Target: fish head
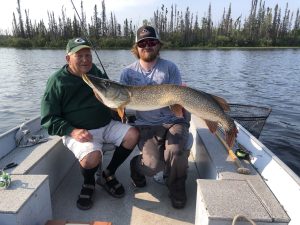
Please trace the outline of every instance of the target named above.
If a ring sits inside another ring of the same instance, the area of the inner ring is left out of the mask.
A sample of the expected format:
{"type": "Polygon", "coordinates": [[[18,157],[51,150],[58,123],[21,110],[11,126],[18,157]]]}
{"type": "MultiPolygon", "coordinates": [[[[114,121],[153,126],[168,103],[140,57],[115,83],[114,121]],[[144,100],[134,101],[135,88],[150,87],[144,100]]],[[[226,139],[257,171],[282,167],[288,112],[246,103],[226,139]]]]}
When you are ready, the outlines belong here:
{"type": "Polygon", "coordinates": [[[115,108],[125,107],[126,105],[130,100],[130,94],[126,87],[126,86],[123,85],[119,83],[106,79],[101,78],[88,74],[84,74],[83,73],[82,78],[93,90],[98,96],[105,105],[111,108],[115,108]]]}

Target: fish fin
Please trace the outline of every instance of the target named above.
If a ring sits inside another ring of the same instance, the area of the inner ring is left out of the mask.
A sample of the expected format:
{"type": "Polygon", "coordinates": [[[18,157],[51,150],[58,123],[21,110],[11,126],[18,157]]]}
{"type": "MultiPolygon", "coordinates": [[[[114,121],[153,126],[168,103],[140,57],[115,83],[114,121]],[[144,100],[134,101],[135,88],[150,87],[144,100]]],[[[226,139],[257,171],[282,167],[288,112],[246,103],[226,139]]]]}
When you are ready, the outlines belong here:
{"type": "Polygon", "coordinates": [[[176,117],[183,117],[183,108],[182,106],[178,104],[173,104],[175,105],[171,105],[169,106],[170,110],[174,113],[176,117]]]}
{"type": "Polygon", "coordinates": [[[210,131],[210,132],[215,133],[218,127],[218,123],[216,122],[211,121],[207,120],[205,120],[205,122],[210,131]]]}
{"type": "Polygon", "coordinates": [[[226,100],[218,96],[212,95],[211,95],[216,102],[217,100],[217,102],[225,112],[231,111],[230,110],[230,109],[229,105],[226,100]]]}
{"type": "Polygon", "coordinates": [[[117,110],[118,114],[121,119],[122,123],[124,121],[125,117],[125,111],[124,107],[118,107],[117,110]]]}
{"type": "Polygon", "coordinates": [[[236,127],[234,125],[234,127],[225,133],[225,138],[226,142],[231,149],[234,146],[235,140],[237,136],[238,131],[236,127]]]}

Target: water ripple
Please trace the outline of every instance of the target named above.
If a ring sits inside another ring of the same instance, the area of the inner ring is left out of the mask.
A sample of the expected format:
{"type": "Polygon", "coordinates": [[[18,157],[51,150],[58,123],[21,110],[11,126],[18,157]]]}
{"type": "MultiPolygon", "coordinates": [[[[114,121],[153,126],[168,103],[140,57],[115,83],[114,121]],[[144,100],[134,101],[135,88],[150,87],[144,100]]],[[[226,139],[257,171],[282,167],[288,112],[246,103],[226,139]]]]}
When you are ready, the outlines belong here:
{"type": "MultiPolygon", "coordinates": [[[[300,94],[300,63],[300,50],[276,49],[278,50],[207,50],[185,51],[161,51],[162,57],[169,59],[177,64],[182,74],[183,81],[188,85],[222,97],[232,103],[237,103],[271,107],[272,111],[261,134],[260,140],[300,176],[300,94]]],[[[39,115],[41,97],[48,77],[64,64],[65,51],[61,50],[21,50],[5,48],[0,48],[0,122],[0,134],[32,117],[39,115]]],[[[136,59],[130,54],[129,50],[102,50],[98,53],[109,77],[117,82],[122,69],[136,59]]],[[[94,55],[94,62],[101,67],[98,61],[94,55]]]]}

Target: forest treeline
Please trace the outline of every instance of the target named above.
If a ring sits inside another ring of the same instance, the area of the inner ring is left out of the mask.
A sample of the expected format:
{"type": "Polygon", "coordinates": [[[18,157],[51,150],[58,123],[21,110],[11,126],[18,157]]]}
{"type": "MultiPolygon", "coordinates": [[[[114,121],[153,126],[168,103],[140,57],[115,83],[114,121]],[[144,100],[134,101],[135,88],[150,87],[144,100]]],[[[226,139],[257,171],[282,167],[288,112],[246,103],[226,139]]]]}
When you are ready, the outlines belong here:
{"type": "MultiPolygon", "coordinates": [[[[200,17],[192,12],[188,6],[185,11],[179,11],[176,4],[172,4],[169,8],[162,4],[160,8],[153,12],[153,16],[149,20],[145,19],[142,24],[148,24],[156,27],[164,43],[166,48],[170,48],[193,47],[197,48],[206,47],[274,47],[282,46],[291,47],[300,47],[300,19],[299,8],[295,13],[290,10],[287,2],[284,11],[277,4],[272,8],[265,6],[265,1],[261,0],[252,0],[249,15],[242,20],[242,15],[237,18],[232,18],[231,4],[225,8],[218,24],[214,24],[212,20],[212,8],[210,3],[205,17],[200,17]]],[[[0,32],[0,46],[34,48],[64,48],[68,39],[79,36],[87,36],[92,42],[96,46],[103,48],[127,48],[131,46],[134,40],[135,32],[137,28],[131,20],[126,19],[121,23],[118,22],[117,17],[112,11],[107,15],[105,4],[105,0],[101,0],[101,9],[95,4],[91,18],[87,19],[83,2],[83,0],[77,17],[75,12],[73,18],[67,17],[65,8],[61,7],[61,14],[56,18],[54,12],[48,12],[48,25],[42,20],[33,22],[30,18],[29,9],[22,11],[20,0],[17,0],[17,13],[13,12],[12,30],[12,34],[0,32]]]]}

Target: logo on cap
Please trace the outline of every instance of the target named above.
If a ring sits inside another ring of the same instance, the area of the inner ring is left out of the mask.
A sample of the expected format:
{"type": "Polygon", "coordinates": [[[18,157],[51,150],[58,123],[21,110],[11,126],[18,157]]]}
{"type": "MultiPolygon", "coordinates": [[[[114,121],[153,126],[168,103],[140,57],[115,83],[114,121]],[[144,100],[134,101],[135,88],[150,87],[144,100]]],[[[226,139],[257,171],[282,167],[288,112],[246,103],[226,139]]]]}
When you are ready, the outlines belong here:
{"type": "Polygon", "coordinates": [[[84,48],[91,48],[91,47],[88,41],[83,38],[79,37],[77,38],[76,38],[69,40],[68,44],[67,45],[66,50],[67,54],[71,54],[75,53],[80,50],[84,48]]]}
{"type": "Polygon", "coordinates": [[[74,41],[74,43],[78,44],[82,44],[86,42],[84,39],[80,38],[76,38],[74,41]]]}
{"type": "Polygon", "coordinates": [[[144,29],[141,31],[141,35],[149,35],[150,33],[150,31],[146,29],[144,29]]]}

